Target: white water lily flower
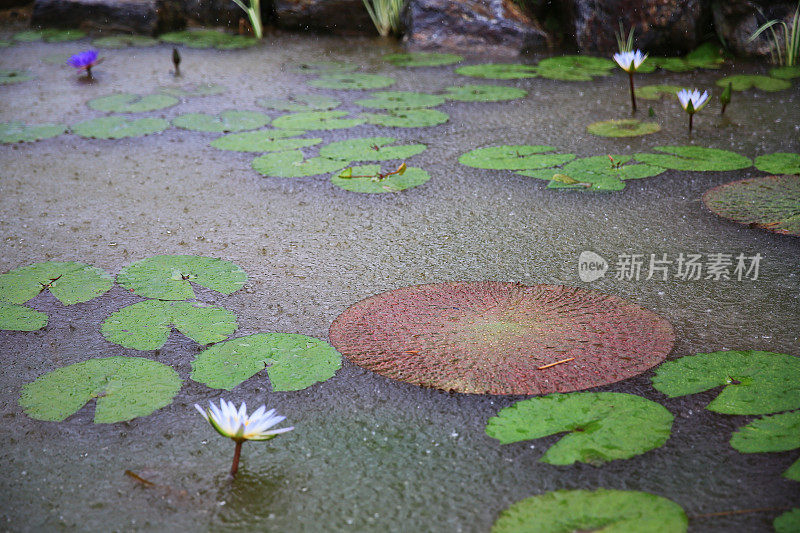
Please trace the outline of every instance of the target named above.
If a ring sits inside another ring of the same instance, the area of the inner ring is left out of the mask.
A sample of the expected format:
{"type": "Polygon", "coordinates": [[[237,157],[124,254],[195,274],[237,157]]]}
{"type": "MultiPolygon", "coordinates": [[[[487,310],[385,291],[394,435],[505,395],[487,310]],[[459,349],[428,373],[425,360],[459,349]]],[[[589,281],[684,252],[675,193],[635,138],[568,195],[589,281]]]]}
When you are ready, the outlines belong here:
{"type": "Polygon", "coordinates": [[[698,111],[707,104],[709,100],[709,96],[707,91],[705,91],[701,94],[696,88],[690,91],[686,89],[683,89],[677,93],[678,98],[683,109],[687,111],[687,113],[692,114],[698,111]]]}
{"type": "Polygon", "coordinates": [[[647,54],[644,54],[639,50],[615,53],[613,58],[622,69],[629,73],[635,72],[647,58],[647,54]]]}
{"type": "Polygon", "coordinates": [[[195,403],[195,407],[200,413],[212,426],[221,435],[232,439],[238,443],[248,440],[254,440],[259,441],[273,439],[276,435],[293,430],[293,427],[274,429],[269,429],[286,419],[284,416],[276,415],[274,409],[267,411],[264,404],[248,417],[245,402],[237,410],[234,404],[221,398],[219,407],[209,401],[210,408],[204,409],[195,403]]]}

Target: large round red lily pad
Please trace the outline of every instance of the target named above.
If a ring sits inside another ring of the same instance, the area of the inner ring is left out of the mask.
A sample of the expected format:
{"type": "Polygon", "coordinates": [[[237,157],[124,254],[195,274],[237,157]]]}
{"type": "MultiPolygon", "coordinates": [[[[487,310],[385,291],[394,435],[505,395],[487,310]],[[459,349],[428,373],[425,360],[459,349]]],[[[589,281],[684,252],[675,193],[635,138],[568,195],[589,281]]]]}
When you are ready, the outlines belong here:
{"type": "Polygon", "coordinates": [[[453,282],[406,287],[373,296],[350,307],[335,320],[330,329],[330,342],[344,355],[356,364],[390,378],[418,385],[456,392],[492,394],[545,394],[580,390],[616,382],[640,374],[664,360],[674,345],[674,332],[669,322],[650,311],[617,297],[590,290],[554,285],[526,285],[496,282],[453,282]]]}

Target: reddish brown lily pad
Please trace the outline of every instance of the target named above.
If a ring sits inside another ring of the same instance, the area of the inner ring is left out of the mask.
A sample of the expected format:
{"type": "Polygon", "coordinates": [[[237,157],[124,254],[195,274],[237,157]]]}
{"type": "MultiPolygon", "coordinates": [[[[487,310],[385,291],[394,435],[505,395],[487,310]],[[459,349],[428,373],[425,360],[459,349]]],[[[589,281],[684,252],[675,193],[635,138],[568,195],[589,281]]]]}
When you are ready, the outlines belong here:
{"type": "Polygon", "coordinates": [[[454,282],[406,287],[373,296],[350,307],[335,320],[330,329],[330,342],[344,355],[356,364],[390,378],[418,385],[463,393],[504,394],[545,394],[576,391],[616,382],[640,374],[664,360],[674,345],[674,332],[669,322],[651,312],[625,300],[599,292],[557,285],[526,285],[498,282],[454,282]]]}
{"type": "Polygon", "coordinates": [[[790,175],[770,176],[735,181],[718,186],[706,192],[703,197],[703,201],[710,211],[721,217],[740,223],[782,234],[800,236],[800,176],[790,175]]]}

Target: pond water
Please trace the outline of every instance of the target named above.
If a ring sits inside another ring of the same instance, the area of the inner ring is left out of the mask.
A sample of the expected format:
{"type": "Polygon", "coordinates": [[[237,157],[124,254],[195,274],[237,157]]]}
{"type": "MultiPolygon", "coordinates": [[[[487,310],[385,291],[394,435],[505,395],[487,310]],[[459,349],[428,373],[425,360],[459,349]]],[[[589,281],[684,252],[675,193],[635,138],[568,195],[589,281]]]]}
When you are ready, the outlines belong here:
{"type": "MultiPolygon", "coordinates": [[[[506,144],[546,144],[579,156],[638,153],[659,145],[686,144],[728,149],[751,158],[774,152],[800,152],[800,83],[780,92],[737,91],[722,123],[715,103],[696,115],[694,135],[688,138],[686,117],[675,100],[639,101],[641,119],[651,105],[662,131],[641,137],[610,139],[586,134],[588,123],[630,116],[626,74],[619,71],[591,82],[564,82],[538,78],[500,82],[458,76],[452,66],[410,69],[386,65],[379,57],[397,49],[383,41],[285,36],[254,48],[229,52],[183,49],[182,83],[219,83],[228,89],[221,95],[189,98],[173,108],[135,115],[170,118],[189,112],[256,110],[255,99],[311,92],[341,99],[345,110],[360,111],[354,102],[369,92],[310,89],[311,76],[292,73],[291,65],[326,60],[346,61],[398,80],[392,89],[437,92],[456,84],[490,83],[527,89],[526,98],[496,103],[448,102],[437,108],[451,115],[448,123],[426,128],[392,129],[367,125],[313,134],[327,141],[382,134],[429,145],[408,164],[426,169],[432,177],[425,185],[396,194],[360,195],[334,187],[327,176],[294,179],[264,178],[249,166],[255,154],[219,151],[208,146],[217,135],[170,128],[160,134],[112,141],[65,135],[33,143],[0,145],[0,272],[48,259],[84,261],[114,274],[131,262],[157,254],[193,254],[231,259],[250,275],[244,289],[229,296],[203,291],[200,298],[232,310],[239,318],[238,336],[267,331],[300,333],[326,339],[331,321],[349,306],[373,294],[414,284],[456,280],[489,280],[563,284],[604,291],[651,309],[674,324],[677,339],[671,358],[726,349],[754,349],[799,355],[800,240],[726,222],[707,211],[699,198],[712,186],[764,173],[752,168],[731,172],[666,172],[656,177],[629,182],[622,192],[594,194],[546,189],[546,182],[503,171],[474,169],[457,163],[458,156],[479,147],[506,144]],[[577,259],[583,250],[592,250],[613,263],[620,254],[740,253],[763,256],[758,280],[601,279],[587,284],[578,279],[577,259]]],[[[261,373],[225,395],[187,378],[199,345],[175,332],[161,351],[144,353],[112,345],[100,335],[100,324],[113,312],[140,299],[117,286],[101,298],[65,308],[46,292],[28,304],[50,315],[50,325],[33,333],[0,331],[0,469],[0,530],[221,530],[234,526],[281,531],[488,531],[499,512],[520,499],[553,490],[608,488],[646,491],[677,501],[690,517],[724,511],[797,506],[800,488],[782,475],[798,453],[740,454],[728,444],[731,432],[755,417],[721,415],[702,409],[719,390],[670,400],[652,388],[650,373],[596,390],[635,393],[663,404],[676,416],[671,437],[664,446],[631,459],[595,465],[552,466],[537,461],[558,436],[502,446],[483,432],[488,419],[523,397],[450,394],[389,380],[345,361],[334,378],[299,392],[271,392],[261,373]],[[56,367],[109,355],[146,356],[176,368],[185,384],[173,403],[149,416],[118,424],[92,424],[92,403],[60,424],[27,417],[17,403],[22,386],[56,367]],[[234,447],[199,418],[192,404],[219,397],[277,408],[296,429],[268,443],[245,443],[241,473],[233,484],[225,478],[234,447]],[[124,474],[127,469],[157,485],[147,488],[124,474]]],[[[85,43],[28,43],[4,49],[0,67],[32,71],[35,80],[1,87],[0,122],[72,124],[102,115],[85,102],[118,91],[149,93],[172,83],[169,45],[103,51],[95,85],[80,84],[70,68],[47,60],[84,50],[85,43]]],[[[709,89],[722,74],[764,72],[764,66],[739,61],[718,71],[637,75],[637,84],[672,84],[709,89]]],[[[690,531],[768,531],[781,509],[690,520],[690,531]]]]}

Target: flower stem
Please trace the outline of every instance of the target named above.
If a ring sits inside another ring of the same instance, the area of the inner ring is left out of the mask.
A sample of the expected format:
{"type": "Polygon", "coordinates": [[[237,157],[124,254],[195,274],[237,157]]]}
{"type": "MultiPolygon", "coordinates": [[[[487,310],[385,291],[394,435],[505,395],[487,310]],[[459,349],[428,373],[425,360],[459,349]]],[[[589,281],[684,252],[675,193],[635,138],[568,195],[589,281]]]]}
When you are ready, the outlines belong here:
{"type": "Polygon", "coordinates": [[[634,87],[633,76],[633,72],[629,72],[630,91],[632,107],[632,112],[635,113],[637,109],[635,97],[634,87]]]}
{"type": "Polygon", "coordinates": [[[234,479],[237,474],[240,460],[241,449],[242,447],[243,441],[237,441],[235,446],[235,450],[232,464],[230,472],[230,477],[234,479]]]}
{"type": "Polygon", "coordinates": [[[693,114],[689,114],[689,131],[690,135],[692,133],[693,123],[693,114]]]}
{"type": "Polygon", "coordinates": [[[93,78],[93,76],[91,70],[91,66],[88,66],[86,69],[86,75],[87,79],[92,80],[93,78]]]}

